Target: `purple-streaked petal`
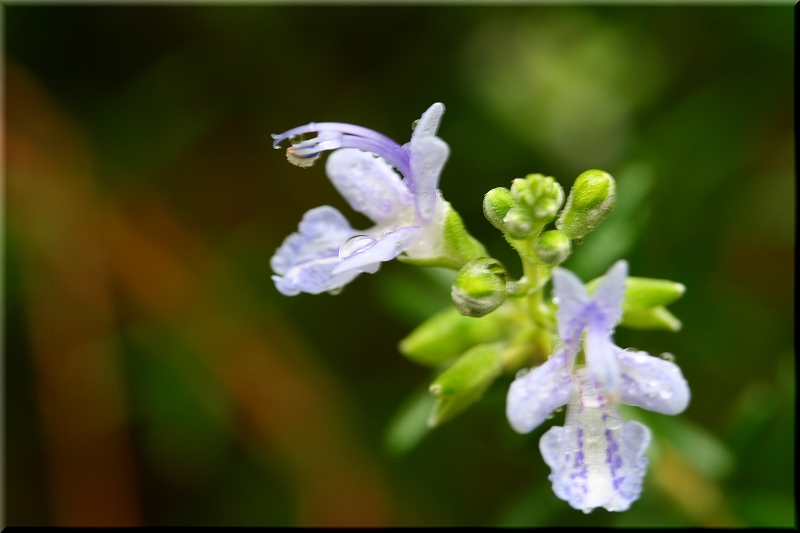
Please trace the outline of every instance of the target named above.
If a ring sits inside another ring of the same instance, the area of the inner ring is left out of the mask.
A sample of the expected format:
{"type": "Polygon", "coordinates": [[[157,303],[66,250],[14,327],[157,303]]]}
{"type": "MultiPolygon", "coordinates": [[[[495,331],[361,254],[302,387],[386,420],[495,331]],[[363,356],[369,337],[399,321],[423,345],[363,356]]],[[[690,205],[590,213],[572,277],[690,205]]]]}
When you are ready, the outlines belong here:
{"type": "Polygon", "coordinates": [[[440,123],[445,110],[444,104],[440,103],[435,103],[428,108],[423,114],[415,126],[412,135],[411,140],[413,141],[418,138],[436,135],[440,123]]]}
{"type": "Polygon", "coordinates": [[[679,367],[672,362],[652,356],[643,351],[622,350],[615,346],[616,358],[619,364],[621,380],[620,387],[620,402],[625,404],[639,407],[652,411],[668,415],[675,415],[685,410],[690,400],[690,393],[688,385],[679,367]]]}
{"type": "Polygon", "coordinates": [[[586,325],[585,307],[590,302],[584,285],[578,277],[568,270],[561,268],[554,268],[552,274],[554,293],[558,307],[556,314],[561,341],[573,352],[577,352],[581,334],[586,325]]]}
{"type": "Polygon", "coordinates": [[[554,493],[573,507],[587,513],[598,507],[603,507],[610,511],[625,511],[639,497],[648,461],[644,452],[651,439],[651,434],[648,428],[635,421],[623,423],[617,404],[608,401],[585,370],[581,369],[575,375],[576,385],[569,403],[564,427],[554,427],[544,434],[540,441],[540,450],[545,461],[552,471],[549,477],[553,484],[554,493]]]}
{"type": "Polygon", "coordinates": [[[286,274],[291,268],[308,261],[329,258],[338,258],[338,251],[342,243],[346,241],[357,233],[339,211],[329,206],[320,206],[305,213],[298,227],[299,231],[288,236],[276,251],[270,262],[273,271],[280,275],[286,274]]]}
{"type": "Polygon", "coordinates": [[[443,167],[449,155],[449,147],[444,141],[437,137],[429,136],[416,138],[409,144],[409,150],[411,177],[405,181],[407,187],[414,196],[416,202],[418,215],[423,225],[428,223],[433,216],[436,202],[436,192],[443,167]]]}
{"type": "Polygon", "coordinates": [[[408,226],[392,232],[378,240],[371,246],[363,248],[348,257],[343,258],[339,264],[331,271],[336,274],[353,269],[374,268],[367,266],[376,263],[391,260],[402,252],[418,238],[422,228],[415,226],[408,226]]]}
{"type": "Polygon", "coordinates": [[[332,153],[327,159],[326,170],[329,177],[336,188],[355,210],[362,213],[374,221],[380,223],[396,218],[399,212],[414,207],[413,197],[403,185],[400,177],[384,159],[356,149],[341,149],[332,153]]]}
{"type": "Polygon", "coordinates": [[[570,397],[573,385],[573,380],[567,365],[568,361],[567,350],[560,350],[542,365],[533,369],[524,375],[514,380],[509,389],[507,397],[506,412],[508,420],[513,429],[520,433],[528,433],[539,425],[556,409],[566,404],[570,397]]]}
{"type": "Polygon", "coordinates": [[[608,271],[598,284],[592,298],[597,309],[601,311],[604,318],[604,322],[603,327],[610,331],[620,322],[622,315],[622,303],[624,298],[625,286],[628,273],[628,265],[626,261],[620,260],[615,263],[608,271]]]}
{"type": "Polygon", "coordinates": [[[316,294],[337,290],[353,280],[360,272],[356,270],[349,271],[334,275],[331,271],[338,263],[338,258],[334,257],[305,262],[292,268],[282,276],[273,275],[272,278],[278,291],[287,296],[293,296],[301,292],[316,294]]]}
{"type": "Polygon", "coordinates": [[[593,327],[590,322],[584,342],[584,350],[586,358],[586,363],[590,374],[613,400],[619,400],[620,371],[615,353],[615,347],[610,339],[609,332],[599,327],[593,327]]]}

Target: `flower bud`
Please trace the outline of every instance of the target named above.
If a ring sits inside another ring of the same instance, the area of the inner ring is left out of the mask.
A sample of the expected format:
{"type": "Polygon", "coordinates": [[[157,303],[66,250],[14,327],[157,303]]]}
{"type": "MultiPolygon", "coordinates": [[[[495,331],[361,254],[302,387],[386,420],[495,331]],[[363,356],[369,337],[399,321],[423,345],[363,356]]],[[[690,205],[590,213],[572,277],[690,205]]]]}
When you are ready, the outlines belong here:
{"type": "Polygon", "coordinates": [[[623,307],[631,308],[651,308],[659,306],[664,306],[672,303],[681,297],[685,291],[685,285],[667,280],[635,277],[629,277],[626,282],[625,299],[623,303],[623,307]]]}
{"type": "Polygon", "coordinates": [[[434,427],[453,418],[482,397],[486,390],[502,372],[502,364],[499,347],[492,344],[483,344],[475,347],[465,353],[451,366],[440,375],[431,385],[429,389],[436,397],[436,401],[428,419],[428,426],[434,427]]]}
{"type": "Polygon", "coordinates": [[[516,206],[510,191],[502,187],[498,187],[486,193],[483,204],[484,215],[491,224],[501,231],[506,232],[504,219],[509,210],[516,206]]]}
{"type": "Polygon", "coordinates": [[[517,204],[527,210],[533,220],[545,224],[553,220],[564,201],[564,192],[560,184],[551,177],[546,177],[540,174],[532,174],[523,179],[513,180],[510,192],[517,204]]]}
{"type": "Polygon", "coordinates": [[[677,318],[664,307],[660,306],[649,308],[641,308],[625,309],[623,305],[623,315],[620,324],[633,329],[648,330],[665,330],[675,332],[681,329],[682,325],[681,321],[677,318]]]}
{"type": "Polygon", "coordinates": [[[416,363],[433,367],[438,367],[474,346],[480,344],[498,341],[507,335],[509,329],[513,324],[506,313],[496,312],[478,320],[460,314],[458,310],[451,307],[434,315],[418,326],[400,342],[399,349],[402,354],[416,363]]]}
{"type": "Polygon", "coordinates": [[[505,226],[505,232],[511,236],[517,238],[523,238],[528,236],[534,227],[534,222],[528,212],[522,208],[518,207],[512,207],[508,211],[503,219],[503,222],[505,226]]]}
{"type": "Polygon", "coordinates": [[[505,267],[495,259],[486,257],[474,260],[466,264],[460,269],[452,286],[451,297],[458,311],[464,316],[477,317],[483,317],[498,308],[503,302],[507,296],[506,281],[507,275],[505,267]]]}
{"type": "Polygon", "coordinates": [[[571,242],[565,233],[559,230],[551,230],[541,234],[534,246],[534,251],[538,259],[547,266],[555,266],[563,262],[569,255],[571,251],[571,242]]]}
{"type": "Polygon", "coordinates": [[[616,195],[616,185],[612,176],[604,171],[596,170],[588,170],[579,175],[571,190],[565,206],[556,222],[556,227],[561,230],[571,239],[579,239],[597,227],[614,208],[616,195]]]}

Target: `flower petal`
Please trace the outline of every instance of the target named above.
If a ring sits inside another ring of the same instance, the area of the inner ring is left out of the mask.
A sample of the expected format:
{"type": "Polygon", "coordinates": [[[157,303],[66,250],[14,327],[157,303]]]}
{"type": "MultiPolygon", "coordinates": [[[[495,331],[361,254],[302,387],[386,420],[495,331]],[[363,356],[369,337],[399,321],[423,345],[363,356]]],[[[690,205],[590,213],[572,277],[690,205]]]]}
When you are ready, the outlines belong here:
{"type": "Polygon", "coordinates": [[[549,478],[553,483],[554,493],[573,507],[587,513],[600,505],[610,511],[625,511],[639,496],[648,460],[643,454],[652,437],[649,429],[638,422],[623,422],[617,405],[608,401],[585,370],[576,371],[575,379],[579,383],[574,389],[567,411],[565,426],[552,428],[541,437],[540,450],[545,461],[552,471],[549,478]]]}
{"type": "Polygon", "coordinates": [[[415,126],[411,137],[412,141],[418,138],[429,136],[435,136],[437,132],[440,122],[445,111],[445,106],[441,103],[435,103],[428,108],[423,114],[415,126]]]}
{"type": "Polygon", "coordinates": [[[339,192],[355,210],[362,213],[374,221],[380,223],[396,218],[399,212],[405,209],[411,209],[414,204],[413,197],[403,185],[400,177],[385,160],[363,151],[354,149],[340,149],[333,152],[327,159],[326,170],[330,179],[339,192]]]}
{"type": "Polygon", "coordinates": [[[424,226],[433,217],[436,200],[436,192],[443,167],[449,155],[449,146],[440,138],[433,136],[423,136],[414,138],[409,144],[410,169],[411,173],[409,178],[405,183],[415,198],[418,214],[424,226]]]}
{"type": "Polygon", "coordinates": [[[567,366],[567,350],[561,350],[540,366],[535,368],[512,382],[507,395],[506,413],[510,424],[514,430],[520,433],[528,433],[534,429],[540,424],[556,409],[566,404],[569,399],[573,386],[573,382],[570,370],[567,366]]]}
{"type": "Polygon", "coordinates": [[[598,326],[594,326],[590,323],[584,343],[584,348],[587,366],[590,374],[606,392],[613,401],[619,401],[620,372],[615,352],[615,347],[610,338],[610,332],[598,326]]]}
{"type": "Polygon", "coordinates": [[[667,415],[675,415],[685,410],[690,400],[690,391],[687,383],[679,367],[673,363],[660,358],[654,357],[642,351],[622,350],[614,345],[621,376],[620,391],[620,402],[625,404],[639,407],[667,415]]]}
{"type": "Polygon", "coordinates": [[[561,341],[573,352],[577,352],[581,334],[586,324],[585,315],[585,308],[589,301],[585,286],[577,276],[568,270],[558,267],[553,269],[552,276],[554,292],[558,307],[556,314],[561,341]]]}
{"type": "Polygon", "coordinates": [[[304,262],[292,268],[283,276],[272,275],[272,278],[279,292],[287,296],[294,296],[301,292],[312,294],[318,294],[324,292],[334,291],[344,286],[361,273],[359,270],[351,270],[334,275],[331,271],[339,262],[337,257],[304,262]]]}
{"type": "Polygon", "coordinates": [[[377,241],[371,246],[365,248],[342,260],[332,271],[333,274],[338,274],[351,269],[359,269],[364,271],[368,271],[375,267],[369,266],[375,263],[391,260],[402,252],[418,238],[422,228],[415,226],[408,226],[392,232],[377,241]]]}
{"type": "Polygon", "coordinates": [[[620,322],[622,315],[622,304],[624,297],[625,287],[628,271],[628,265],[626,261],[620,260],[613,264],[608,271],[598,284],[592,298],[597,308],[601,313],[605,320],[604,327],[610,331],[620,322]]]}
{"type": "Polygon", "coordinates": [[[306,212],[298,226],[299,231],[288,236],[269,261],[273,271],[280,275],[286,274],[291,268],[307,261],[334,257],[338,259],[338,251],[341,244],[357,233],[339,211],[329,206],[320,206],[306,212]]]}

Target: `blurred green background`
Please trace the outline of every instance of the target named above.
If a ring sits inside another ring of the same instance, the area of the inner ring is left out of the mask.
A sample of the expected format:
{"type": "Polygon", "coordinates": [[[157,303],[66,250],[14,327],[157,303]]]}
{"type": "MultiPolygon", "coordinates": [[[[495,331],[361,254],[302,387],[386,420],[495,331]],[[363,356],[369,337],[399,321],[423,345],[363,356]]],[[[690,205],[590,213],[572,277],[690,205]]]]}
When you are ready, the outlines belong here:
{"type": "Polygon", "coordinates": [[[9,525],[433,525],[796,526],[794,487],[795,400],[794,309],[795,179],[793,77],[794,12],[791,6],[731,7],[320,7],[308,6],[192,7],[5,6],[6,250],[5,292],[6,520],[9,525]],[[658,438],[642,497],[627,513],[576,512],[553,495],[537,445],[549,422],[527,436],[513,433],[504,418],[504,398],[511,376],[498,380],[478,405],[414,443],[413,429],[386,434],[397,412],[435,376],[400,356],[396,343],[424,318],[449,305],[447,274],[392,262],[347,286],[341,295],[283,297],[270,282],[269,258],[309,208],[326,204],[342,209],[356,228],[369,225],[336,194],[320,165],[302,171],[271,147],[270,135],[314,120],[361,124],[405,143],[413,121],[436,100],[448,106],[439,134],[452,149],[439,186],[473,233],[518,276],[521,268],[501,236],[481,215],[483,193],[534,171],[554,176],[567,188],[582,170],[601,167],[619,179],[616,212],[580,245],[567,264],[587,281],[624,256],[633,275],[676,280],[687,285],[687,294],[670,308],[685,324],[679,333],[617,331],[616,342],[655,353],[673,352],[692,388],[692,403],[679,418],[626,410],[649,423],[658,438]]]}

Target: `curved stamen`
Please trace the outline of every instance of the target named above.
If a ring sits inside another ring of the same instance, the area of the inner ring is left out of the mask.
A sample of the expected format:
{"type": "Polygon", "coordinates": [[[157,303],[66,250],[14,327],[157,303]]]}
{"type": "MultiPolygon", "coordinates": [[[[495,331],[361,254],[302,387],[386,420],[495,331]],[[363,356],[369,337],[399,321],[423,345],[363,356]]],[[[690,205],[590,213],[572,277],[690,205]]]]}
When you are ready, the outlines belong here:
{"type": "MultiPolygon", "coordinates": [[[[297,127],[280,134],[271,134],[274,140],[273,147],[278,150],[282,141],[294,136],[310,133],[341,133],[340,143],[335,147],[333,142],[327,146],[320,145],[320,151],[338,148],[355,148],[380,155],[405,176],[409,176],[408,154],[397,142],[382,134],[369,129],[354,125],[342,123],[310,123],[303,126],[297,127]]],[[[314,138],[300,143],[305,148],[313,144],[314,138]]],[[[324,139],[325,142],[332,139],[324,139]]]]}

